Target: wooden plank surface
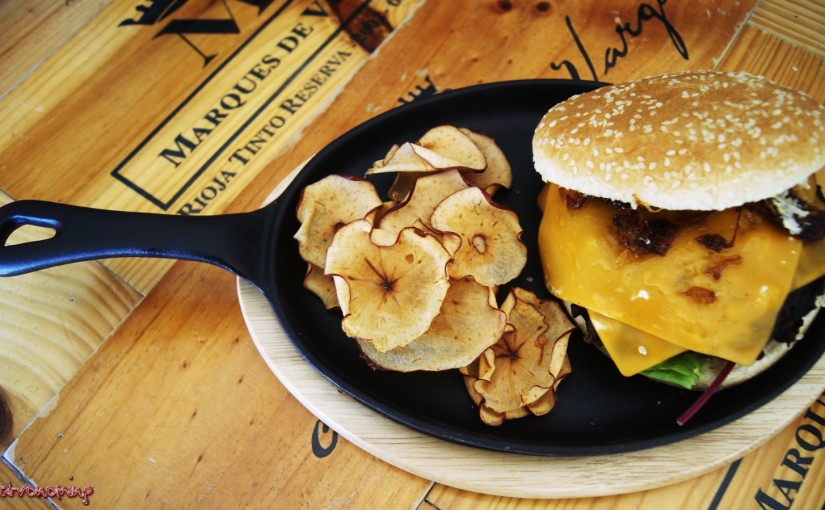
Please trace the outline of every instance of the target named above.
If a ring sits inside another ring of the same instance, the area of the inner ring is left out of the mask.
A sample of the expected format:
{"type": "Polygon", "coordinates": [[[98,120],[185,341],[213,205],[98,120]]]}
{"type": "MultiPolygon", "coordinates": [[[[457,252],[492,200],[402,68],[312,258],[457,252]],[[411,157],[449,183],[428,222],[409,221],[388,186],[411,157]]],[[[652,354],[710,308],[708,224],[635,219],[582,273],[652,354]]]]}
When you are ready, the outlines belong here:
{"type": "Polygon", "coordinates": [[[0,42],[0,99],[70,40],[72,36],[83,29],[89,21],[93,20],[109,2],[83,0],[59,2],[44,2],[36,0],[17,0],[0,2],[0,32],[5,35],[0,42]]]}
{"type": "MultiPolygon", "coordinates": [[[[211,214],[220,212],[267,164],[275,153],[291,142],[368,56],[361,33],[380,34],[392,28],[390,21],[402,20],[415,3],[408,1],[396,7],[387,2],[335,2],[336,8],[314,1],[258,0],[246,2],[154,2],[149,10],[128,2],[112,3],[69,42],[36,68],[23,86],[14,87],[0,104],[4,128],[0,136],[0,170],[4,175],[2,189],[14,198],[22,196],[112,209],[174,213],[211,214]],[[164,17],[163,6],[176,10],[164,17]],[[337,11],[346,18],[339,22],[337,11]]],[[[109,261],[105,263],[140,292],[147,292],[170,264],[147,260],[109,261]]]]}
{"type": "MultiPolygon", "coordinates": [[[[246,333],[235,293],[234,278],[217,269],[190,263],[177,263],[158,286],[60,394],[59,401],[49,414],[35,421],[5,456],[38,486],[56,485],[71,477],[76,484],[94,486],[93,504],[102,509],[117,506],[220,508],[234,507],[285,508],[318,508],[329,504],[362,509],[372,501],[380,501],[388,491],[403,502],[417,499],[431,484],[372,458],[325,428],[284,389],[266,367],[246,333]]],[[[79,500],[62,501],[62,508],[83,508],[79,500]]]]}
{"type": "Polygon", "coordinates": [[[762,31],[778,37],[792,45],[801,47],[820,57],[825,57],[825,43],[822,36],[822,27],[825,23],[825,4],[816,0],[767,0],[761,2],[749,21],[749,25],[762,31]]]}
{"type": "MultiPolygon", "coordinates": [[[[0,105],[4,119],[0,155],[1,188],[13,196],[137,210],[148,207],[137,194],[111,175],[118,156],[109,153],[113,144],[132,150],[142,135],[186,100],[194,112],[212,105],[213,96],[188,98],[210,76],[211,69],[202,69],[199,53],[174,34],[155,40],[164,23],[129,25],[143,12],[130,3],[118,3],[103,10],[104,4],[82,6],[58,4],[62,9],[45,10],[21,3],[3,20],[17,36],[7,52],[19,55],[21,70],[26,56],[38,61],[27,62],[25,85],[13,86],[0,105]],[[41,40],[43,31],[78,35],[60,47],[47,49],[41,40]],[[167,58],[157,59],[157,45],[168,40],[167,58]],[[139,122],[125,121],[141,112],[147,113],[139,122]],[[164,80],[133,79],[137,77],[167,76],[164,80]],[[34,44],[43,53],[25,51],[34,44]],[[131,65],[136,74],[122,72],[131,65]],[[194,67],[180,64],[192,60],[194,67]]],[[[172,262],[149,260],[114,261],[107,267],[95,262],[0,281],[0,355],[5,369],[0,374],[0,387],[4,388],[13,420],[1,442],[6,446],[53,397],[169,267],[172,262]]],[[[383,3],[339,2],[333,7],[310,2],[261,2],[263,13],[245,3],[227,5],[242,33],[230,41],[232,35],[195,36],[195,42],[233,64],[232,56],[239,61],[231,76],[248,74],[249,67],[236,49],[255,37],[284,43],[285,52],[306,33],[306,40],[289,63],[286,78],[296,85],[282,91],[295,104],[294,87],[302,87],[321,70],[322,82],[304,110],[295,113],[270,151],[288,142],[312,116],[314,109],[333,96],[338,85],[369,53],[358,45],[372,33],[378,34],[370,44],[385,38],[393,25],[404,19],[407,8],[392,8],[383,3]],[[338,68],[324,62],[345,47],[354,55],[338,68]],[[351,39],[342,26],[357,34],[351,39]]],[[[261,157],[245,165],[242,178],[222,180],[223,194],[208,201],[208,208],[219,211],[251,176],[265,168],[268,160],[261,157]]],[[[196,2],[177,14],[184,19],[204,19],[217,14],[202,2],[196,2]]],[[[155,175],[160,182],[167,183],[165,171],[155,175]]],[[[278,97],[261,88],[262,97],[278,97]]],[[[215,56],[210,65],[217,68],[220,59],[215,56]]]]}
{"type": "MultiPolygon", "coordinates": [[[[18,473],[6,462],[0,461],[0,480],[3,480],[0,489],[4,495],[0,497],[3,507],[16,510],[50,510],[54,508],[47,498],[37,497],[29,497],[25,492],[21,494],[17,490],[24,489],[30,486],[25,478],[21,479],[18,473]]],[[[72,481],[66,481],[70,484],[72,481]]]]}
{"type": "Polygon", "coordinates": [[[769,33],[749,25],[744,27],[740,35],[718,67],[724,70],[742,70],[771,77],[777,83],[804,91],[821,103],[825,103],[825,59],[801,47],[789,43],[769,33]]]}
{"type": "MultiPolygon", "coordinates": [[[[86,262],[69,267],[58,267],[36,273],[0,280],[0,389],[9,414],[0,426],[0,443],[5,447],[16,437],[39,411],[49,404],[62,387],[72,378],[83,363],[113,331],[138,302],[141,295],[98,262],[86,262]]],[[[27,242],[44,237],[42,232],[20,230],[11,237],[10,243],[27,242]]],[[[9,202],[10,198],[0,193],[0,204],[9,202]]]]}
{"type": "MultiPolygon", "coordinates": [[[[91,19],[44,6],[28,15],[22,2],[5,21],[18,33],[2,49],[32,71],[5,78],[8,89],[0,104],[0,188],[13,198],[38,198],[132,210],[159,210],[157,205],[113,175],[116,168],[148,169],[128,176],[155,195],[168,197],[188,185],[166,212],[173,213],[201,198],[207,214],[255,209],[289,171],[356,123],[414,98],[474,83],[533,77],[622,80],[679,69],[716,67],[757,71],[823,99],[822,23],[817,2],[741,1],[723,7],[714,2],[674,3],[610,2],[448,2],[396,0],[384,2],[207,2],[192,0],[146,24],[122,24],[142,17],[138,6],[172,5],[167,1],[110,3],[91,19]],[[262,82],[248,112],[238,107],[226,119],[227,132],[209,133],[196,151],[174,144],[176,136],[191,131],[266,54],[289,36],[303,42],[283,56],[283,65],[262,82]],[[227,7],[236,16],[237,34],[162,33],[175,20],[228,20],[227,7]],[[244,164],[225,156],[243,150],[267,122],[288,109],[291,123],[244,164]],[[297,107],[300,91],[341,50],[352,54],[313,96],[297,107]],[[175,168],[153,167],[162,148],[181,150],[188,157],[175,168]],[[60,34],[43,48],[31,42],[58,25],[60,34]],[[237,173],[228,183],[213,182],[218,168],[237,173]],[[192,178],[210,159],[238,165],[211,167],[192,178]],[[150,145],[168,128],[171,144],[150,145]]],[[[43,398],[28,408],[43,413],[25,431],[19,421],[6,436],[6,458],[34,485],[93,485],[92,506],[220,508],[239,504],[254,507],[367,508],[391,500],[402,508],[651,508],[697,506],[736,508],[771,498],[783,507],[818,508],[825,499],[822,450],[806,451],[802,444],[824,434],[819,420],[804,417],[760,449],[730,467],[665,488],[624,496],[548,502],[482,496],[437,485],[384,464],[324,427],[277,382],[253,347],[237,306],[233,278],[217,269],[185,262],[161,264],[130,260],[106,264],[115,280],[95,283],[91,275],[67,285],[50,276],[32,292],[15,283],[10,293],[65,296],[66,285],[95,294],[117,282],[123,304],[118,319],[96,332],[108,340],[78,356],[63,380],[44,381],[32,374],[23,382],[43,398]],[[787,467],[792,450],[803,457],[796,469],[787,467]],[[48,409],[41,408],[62,387],[48,409]]],[[[8,322],[47,306],[13,298],[2,306],[8,322]]],[[[18,339],[51,323],[64,323],[47,317],[14,333],[18,339]]],[[[52,349],[65,338],[46,329],[41,349],[52,349]]],[[[95,297],[82,316],[93,324],[101,320],[95,297]]],[[[31,505],[31,499],[3,499],[2,504],[31,505]]],[[[83,507],[79,501],[62,499],[58,507],[83,507]]],[[[99,8],[81,0],[65,7],[99,8]]],[[[33,374],[41,363],[21,362],[33,374]]]]}

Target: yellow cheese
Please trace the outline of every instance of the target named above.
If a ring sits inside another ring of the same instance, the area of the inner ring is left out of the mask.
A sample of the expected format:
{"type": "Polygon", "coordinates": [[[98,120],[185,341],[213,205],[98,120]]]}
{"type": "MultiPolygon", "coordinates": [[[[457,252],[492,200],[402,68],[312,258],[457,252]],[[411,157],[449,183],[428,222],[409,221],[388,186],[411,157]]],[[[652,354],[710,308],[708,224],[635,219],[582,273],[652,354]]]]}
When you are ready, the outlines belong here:
{"type": "MultiPolygon", "coordinates": [[[[556,187],[551,185],[542,195],[544,213],[538,239],[541,259],[548,289],[557,296],[683,349],[720,357],[742,364],[751,364],[763,349],[785,297],[791,289],[803,244],[776,228],[749,216],[742,219],[736,231],[737,213],[731,210],[711,214],[702,221],[682,228],[665,256],[632,254],[619,243],[612,222],[616,209],[599,200],[587,200],[580,209],[569,211],[556,187]],[[734,244],[716,253],[695,240],[703,234],[719,234],[730,240],[737,231],[734,244]]],[[[663,347],[646,348],[649,356],[656,358],[666,355],[663,347]]],[[[637,361],[620,359],[630,373],[641,365],[637,361]]]]}
{"type": "MultiPolygon", "coordinates": [[[[685,351],[683,348],[593,311],[587,310],[592,325],[622,375],[629,376],[637,374],[685,351]]],[[[800,261],[795,274],[793,289],[799,288],[811,282],[825,273],[825,241],[804,245],[800,261]]]]}
{"type": "Polygon", "coordinates": [[[652,367],[676,355],[686,351],[686,349],[634,328],[628,326],[589,309],[588,314],[595,330],[612,359],[621,373],[626,376],[630,376],[652,367]]]}
{"type": "Polygon", "coordinates": [[[792,288],[796,289],[814,281],[825,273],[825,240],[821,240],[815,242],[804,244],[795,276],[792,288]]]}

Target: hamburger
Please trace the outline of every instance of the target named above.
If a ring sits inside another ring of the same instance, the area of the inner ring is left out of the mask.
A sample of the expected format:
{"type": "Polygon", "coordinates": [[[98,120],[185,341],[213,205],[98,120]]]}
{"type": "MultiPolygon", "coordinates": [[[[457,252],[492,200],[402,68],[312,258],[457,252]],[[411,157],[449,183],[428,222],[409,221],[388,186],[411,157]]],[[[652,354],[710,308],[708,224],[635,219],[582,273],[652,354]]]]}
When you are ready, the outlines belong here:
{"type": "Polygon", "coordinates": [[[605,87],[574,97],[551,108],[537,125],[532,144],[535,168],[546,183],[538,200],[543,211],[539,234],[539,251],[547,289],[563,301],[588,340],[611,358],[623,376],[642,375],[697,391],[720,383],[726,387],[751,378],[774,364],[801,338],[825,300],[825,200],[815,174],[825,166],[825,108],[807,96],[746,73],[702,72],[673,73],[605,87]]]}

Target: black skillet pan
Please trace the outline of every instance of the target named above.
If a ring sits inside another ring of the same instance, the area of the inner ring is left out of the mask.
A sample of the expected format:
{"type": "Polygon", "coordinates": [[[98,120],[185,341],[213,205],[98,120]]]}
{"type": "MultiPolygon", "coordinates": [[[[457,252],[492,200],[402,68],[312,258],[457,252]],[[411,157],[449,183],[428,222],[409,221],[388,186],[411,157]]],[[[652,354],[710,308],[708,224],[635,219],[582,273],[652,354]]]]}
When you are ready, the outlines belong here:
{"type": "MultiPolygon", "coordinates": [[[[495,428],[483,425],[457,371],[406,374],[373,371],[359,358],[356,346],[340,332],[340,311],[325,311],[320,301],[301,286],[306,264],[299,258],[293,235],[299,227],[294,212],[303,187],[333,172],[361,175],[395,143],[415,140],[430,127],[446,123],[486,132],[500,144],[514,168],[514,188],[496,194],[495,200],[513,208],[520,217],[529,254],[527,267],[514,283],[547,297],[537,253],[536,236],[540,215],[536,199],[542,183],[532,166],[531,141],[534,128],[548,108],[569,96],[599,87],[597,83],[533,80],[496,83],[446,92],[385,113],[348,132],[317,154],[276,202],[247,214],[200,217],[188,217],[102,211],[34,201],[18,201],[0,209],[0,275],[8,276],[82,260],[112,257],[160,257],[204,261],[223,267],[250,281],[266,295],[287,334],[309,363],[343,391],[378,412],[415,429],[449,441],[493,450],[531,454],[577,456],[625,452],[664,445],[715,429],[763,405],[797,381],[823,355],[825,319],[817,319],[807,335],[779,364],[749,382],[719,393],[686,425],[678,426],[675,419],[692,404],[698,395],[639,378],[623,378],[603,355],[578,341],[570,344],[573,374],[560,385],[558,406],[547,416],[518,419],[495,428]],[[28,224],[54,228],[56,235],[49,240],[5,247],[8,235],[19,226],[28,224]]],[[[391,182],[375,180],[382,192],[391,182]]]]}

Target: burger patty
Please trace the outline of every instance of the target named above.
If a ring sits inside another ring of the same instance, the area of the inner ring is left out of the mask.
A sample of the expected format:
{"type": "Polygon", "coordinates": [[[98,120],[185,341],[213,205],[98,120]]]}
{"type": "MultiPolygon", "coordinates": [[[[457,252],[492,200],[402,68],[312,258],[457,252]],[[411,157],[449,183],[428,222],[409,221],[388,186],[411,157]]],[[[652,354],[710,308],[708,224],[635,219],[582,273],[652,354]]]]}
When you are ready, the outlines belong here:
{"type": "MultiPolygon", "coordinates": [[[[807,314],[816,308],[818,298],[825,293],[825,275],[812,282],[791,292],[786,299],[774,325],[770,338],[775,341],[791,344],[797,340],[797,336],[804,323],[804,319],[807,314]]],[[[582,332],[584,341],[604,350],[604,346],[593,326],[588,313],[586,309],[576,304],[571,304],[570,311],[573,319],[581,319],[585,325],[582,332]]]]}

